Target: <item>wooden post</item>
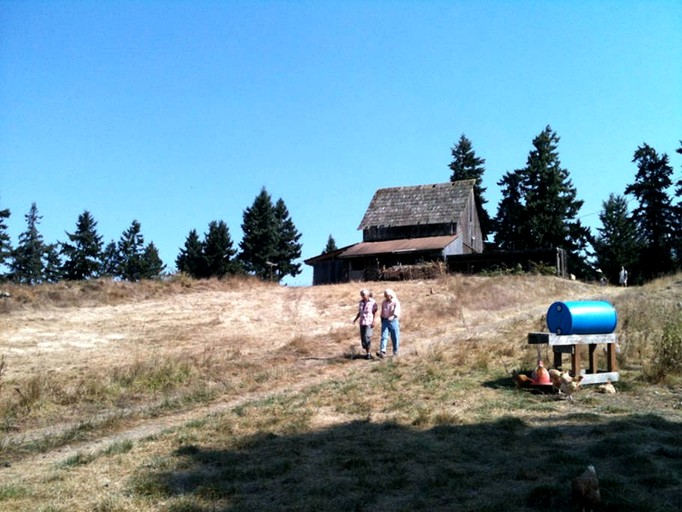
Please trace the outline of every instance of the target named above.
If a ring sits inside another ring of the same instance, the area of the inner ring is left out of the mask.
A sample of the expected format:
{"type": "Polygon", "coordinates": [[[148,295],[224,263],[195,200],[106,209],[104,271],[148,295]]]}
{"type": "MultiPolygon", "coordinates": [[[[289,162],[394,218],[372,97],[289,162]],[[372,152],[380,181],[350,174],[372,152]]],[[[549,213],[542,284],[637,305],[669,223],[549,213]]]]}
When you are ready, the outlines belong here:
{"type": "Polygon", "coordinates": [[[612,372],[618,371],[617,370],[616,347],[616,343],[608,343],[607,346],[607,371],[612,372]]]}
{"type": "Polygon", "coordinates": [[[571,348],[572,375],[574,377],[580,374],[580,358],[579,345],[572,345],[571,348]]]}
{"type": "Polygon", "coordinates": [[[594,374],[597,373],[597,369],[596,352],[597,344],[588,344],[589,354],[589,362],[588,373],[594,374]]]}
{"type": "Polygon", "coordinates": [[[562,366],[562,353],[559,351],[555,350],[554,353],[554,368],[560,369],[562,366]]]}

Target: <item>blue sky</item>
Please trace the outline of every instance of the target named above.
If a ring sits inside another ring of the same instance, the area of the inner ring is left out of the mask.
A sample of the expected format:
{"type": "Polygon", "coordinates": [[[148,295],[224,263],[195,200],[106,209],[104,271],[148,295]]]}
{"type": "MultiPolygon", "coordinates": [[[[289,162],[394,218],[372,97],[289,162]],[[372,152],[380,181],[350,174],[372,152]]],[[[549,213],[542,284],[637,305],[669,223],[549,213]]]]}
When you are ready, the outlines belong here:
{"type": "MultiPolygon", "coordinates": [[[[170,268],[191,229],[206,233],[210,220],[225,220],[237,248],[244,212],[264,186],[275,200],[283,198],[302,237],[304,259],[320,253],[331,233],[340,247],[362,240],[358,226],[376,188],[448,182],[452,147],[464,133],[485,162],[488,211],[495,216],[500,196],[497,181],[507,172],[524,166],[533,140],[548,124],[560,135],[559,155],[584,203],[581,220],[596,229],[601,205],[611,192],[621,194],[637,173],[631,155],[644,142],[669,155],[678,178],[682,173],[682,157],[676,153],[682,134],[682,2],[672,1],[152,1],[0,1],[0,208],[10,208],[9,231],[14,245],[26,227],[25,215],[34,201],[42,217],[39,228],[46,242],[65,241],[83,210],[91,211],[106,242],[117,239],[137,219],[147,242],[153,241],[170,268]]],[[[312,270],[304,264],[304,273],[287,284],[311,285],[312,270]]]]}

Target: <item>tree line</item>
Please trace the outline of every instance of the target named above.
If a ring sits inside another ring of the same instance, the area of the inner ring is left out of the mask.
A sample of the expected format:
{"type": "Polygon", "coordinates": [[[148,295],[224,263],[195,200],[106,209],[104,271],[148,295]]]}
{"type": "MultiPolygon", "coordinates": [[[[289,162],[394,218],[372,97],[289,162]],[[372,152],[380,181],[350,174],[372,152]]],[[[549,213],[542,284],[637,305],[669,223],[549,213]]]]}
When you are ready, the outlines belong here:
{"type": "MultiPolygon", "coordinates": [[[[477,155],[470,140],[463,134],[451,149],[450,180],[476,179],[474,190],[483,237],[491,241],[487,246],[504,251],[562,248],[566,251],[568,268],[578,277],[594,278],[596,270],[615,283],[621,267],[627,267],[633,283],[640,283],[682,269],[682,179],[675,180],[668,155],[644,143],[634,151],[632,161],[636,168],[632,181],[621,193],[612,193],[603,202],[599,217],[601,225],[595,234],[580,221],[579,212],[583,204],[570,177],[570,172],[562,166],[558,149],[560,137],[548,126],[534,138],[524,167],[506,172],[498,182],[501,198],[494,216],[487,213],[484,182],[485,160],[477,155]]],[[[96,229],[97,223],[87,210],[79,216],[75,231],[67,234],[67,241],[45,244],[38,228],[40,217],[34,203],[26,217],[27,229],[19,237],[19,244],[13,248],[7,232],[8,209],[0,210],[0,267],[9,269],[0,278],[28,284],[57,281],[61,279],[79,280],[105,276],[133,281],[161,276],[166,269],[153,242],[145,244],[140,223],[134,220],[118,241],[104,245],[96,229]]],[[[282,198],[274,202],[264,186],[251,205],[243,211],[243,238],[236,250],[225,221],[211,221],[202,239],[196,229],[191,230],[175,261],[177,270],[196,278],[220,277],[244,273],[279,282],[285,277],[300,275],[301,238],[282,198]]],[[[330,233],[324,252],[338,250],[330,233]]],[[[682,140],[676,152],[682,154],[682,140]]]]}
{"type": "MultiPolygon", "coordinates": [[[[64,280],[83,280],[101,277],[107,277],[130,281],[162,277],[166,269],[153,242],[145,243],[140,222],[134,220],[117,241],[112,240],[106,246],[97,230],[97,222],[87,209],[79,216],[73,233],[66,232],[66,240],[47,244],[40,233],[39,226],[41,218],[34,202],[25,217],[27,229],[19,235],[18,244],[14,248],[7,232],[7,220],[12,215],[9,209],[0,209],[0,267],[6,270],[0,274],[0,279],[17,283],[34,284],[64,280]]],[[[301,272],[301,264],[295,262],[301,255],[300,235],[282,198],[274,202],[264,186],[251,207],[244,209],[242,226],[243,236],[237,251],[234,246],[227,224],[221,220],[211,221],[202,239],[195,228],[190,231],[175,261],[177,270],[196,278],[222,277],[238,274],[248,274],[279,282],[287,275],[296,276],[301,272]]]]}
{"type": "MultiPolygon", "coordinates": [[[[675,180],[673,168],[666,153],[660,154],[645,142],[634,151],[632,161],[637,168],[632,180],[621,193],[612,193],[603,201],[596,236],[582,224],[578,215],[583,202],[577,198],[577,191],[571,180],[569,171],[561,165],[558,149],[560,138],[548,125],[533,141],[524,168],[506,172],[498,182],[502,196],[495,216],[491,217],[484,208],[486,189],[481,186],[485,160],[477,156],[469,139],[464,134],[452,148],[451,180],[476,179],[475,193],[483,236],[491,235],[496,249],[511,251],[560,247],[566,249],[569,270],[579,277],[590,278],[601,272],[610,282],[617,282],[620,267],[628,269],[632,282],[641,283],[659,276],[682,270],[682,179],[675,180]]],[[[682,140],[676,152],[682,154],[682,140]]]]}

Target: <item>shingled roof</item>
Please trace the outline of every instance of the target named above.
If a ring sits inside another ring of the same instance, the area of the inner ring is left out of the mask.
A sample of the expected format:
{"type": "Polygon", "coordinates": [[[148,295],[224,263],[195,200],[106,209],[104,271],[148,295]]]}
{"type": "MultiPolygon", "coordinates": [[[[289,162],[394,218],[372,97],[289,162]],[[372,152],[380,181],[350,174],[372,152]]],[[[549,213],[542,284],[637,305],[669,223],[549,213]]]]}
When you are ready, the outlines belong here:
{"type": "Polygon", "coordinates": [[[392,227],[429,224],[456,223],[470,196],[475,179],[436,184],[387,188],[377,190],[374,195],[358,229],[362,230],[377,226],[392,227]]]}

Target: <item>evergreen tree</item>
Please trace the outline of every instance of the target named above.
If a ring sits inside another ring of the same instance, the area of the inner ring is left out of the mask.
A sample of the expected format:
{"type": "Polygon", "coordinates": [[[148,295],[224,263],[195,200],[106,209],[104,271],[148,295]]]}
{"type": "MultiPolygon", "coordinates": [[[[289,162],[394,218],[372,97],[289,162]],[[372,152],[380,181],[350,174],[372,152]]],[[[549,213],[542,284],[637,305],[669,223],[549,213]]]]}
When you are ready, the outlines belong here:
{"type": "Polygon", "coordinates": [[[533,141],[534,150],[530,152],[525,170],[526,209],[530,230],[531,244],[537,247],[563,247],[570,251],[574,252],[584,246],[589,239],[589,231],[581,225],[579,221],[575,220],[583,202],[576,199],[577,193],[569,177],[569,172],[561,167],[557,149],[559,138],[548,125],[533,141]]]}
{"type": "Polygon", "coordinates": [[[587,274],[588,268],[585,258],[591,238],[589,230],[576,218],[583,202],[576,199],[577,193],[569,177],[569,172],[561,167],[557,149],[559,138],[548,125],[533,141],[534,149],[530,151],[526,167],[516,172],[516,176],[507,174],[499,184],[505,186],[496,221],[496,240],[502,248],[515,250],[561,248],[565,249],[571,272],[580,275],[587,274]]]}
{"type": "Polygon", "coordinates": [[[62,271],[65,279],[70,280],[83,280],[98,276],[102,266],[102,238],[96,231],[97,223],[87,209],[78,218],[76,230],[73,234],[66,233],[70,243],[61,243],[61,253],[65,258],[62,271]]]}
{"type": "Polygon", "coordinates": [[[495,243],[501,250],[513,251],[525,248],[523,241],[525,237],[524,230],[527,224],[523,193],[521,186],[523,179],[523,171],[516,170],[512,172],[507,172],[497,184],[501,189],[502,198],[498,206],[497,214],[494,220],[495,232],[495,243]]]}
{"type": "Polygon", "coordinates": [[[477,157],[472,147],[472,143],[466,136],[462,134],[458,142],[451,150],[453,159],[449,166],[452,172],[450,179],[451,182],[470,179],[475,179],[476,183],[474,187],[474,195],[483,238],[485,240],[493,228],[493,221],[484,206],[488,201],[484,198],[484,194],[487,189],[482,186],[485,169],[483,166],[485,159],[477,157]]]}
{"type": "Polygon", "coordinates": [[[338,250],[336,243],[334,239],[331,234],[330,234],[325,247],[323,251],[323,254],[329,253],[338,250]]]}
{"type": "MultiPolygon", "coordinates": [[[[674,207],[674,225],[673,230],[674,234],[673,241],[673,245],[675,256],[676,266],[678,270],[682,270],[682,179],[679,179],[676,183],[676,188],[675,195],[678,199],[674,207]]],[[[680,147],[675,151],[682,155],[682,141],[680,141],[680,147]]]]}
{"type": "Polygon", "coordinates": [[[139,281],[143,276],[145,270],[144,259],[144,252],[145,246],[140,224],[137,220],[133,220],[130,227],[123,233],[118,243],[117,248],[118,255],[120,259],[117,270],[117,275],[125,280],[132,281],[139,281]]]}
{"type": "Polygon", "coordinates": [[[279,241],[278,224],[271,197],[264,186],[251,206],[244,209],[242,226],[243,237],[240,243],[239,259],[246,271],[264,279],[269,279],[274,273],[273,267],[277,258],[279,241]]]}
{"type": "MultiPolygon", "coordinates": [[[[10,218],[11,214],[9,209],[2,209],[0,212],[0,268],[6,264],[11,258],[13,251],[9,234],[7,232],[8,227],[5,221],[10,218]]],[[[4,274],[0,275],[0,279],[5,278],[4,274]]]]}
{"type": "Polygon", "coordinates": [[[43,280],[46,282],[55,283],[62,279],[63,275],[62,268],[63,265],[60,258],[57,244],[49,244],[44,246],[43,259],[43,280]]]}
{"type": "Polygon", "coordinates": [[[228,274],[234,274],[236,271],[236,263],[233,259],[237,252],[233,247],[233,243],[226,222],[222,221],[211,221],[203,245],[203,257],[206,264],[206,268],[208,276],[223,277],[228,274]]]}
{"type": "Polygon", "coordinates": [[[13,252],[13,257],[10,266],[11,277],[15,281],[20,283],[33,284],[39,283],[43,281],[43,255],[45,251],[45,246],[42,235],[39,233],[38,226],[42,217],[38,215],[38,211],[36,203],[32,203],[30,210],[25,216],[27,224],[27,230],[19,235],[19,244],[13,252]]]}
{"type": "Polygon", "coordinates": [[[183,272],[194,278],[205,278],[209,276],[207,262],[204,253],[204,248],[203,244],[200,240],[196,230],[192,229],[186,239],[184,247],[180,251],[180,253],[176,259],[176,266],[179,272],[183,272]]]}
{"type": "Polygon", "coordinates": [[[276,255],[274,263],[276,262],[275,273],[279,281],[288,275],[294,277],[301,273],[301,264],[293,262],[301,256],[302,246],[299,242],[301,235],[296,228],[291,218],[288,210],[283,200],[280,198],[275,205],[274,209],[277,226],[278,238],[276,255]]]}
{"type": "Polygon", "coordinates": [[[670,272],[674,269],[672,240],[673,236],[675,211],[667,191],[672,184],[673,169],[669,164],[667,154],[659,156],[655,150],[645,143],[636,150],[632,161],[636,163],[638,168],[634,183],[627,185],[625,193],[634,196],[638,201],[638,205],[633,211],[632,217],[637,226],[642,243],[642,248],[636,270],[645,280],[670,272]]]}
{"type": "Polygon", "coordinates": [[[622,265],[629,270],[635,265],[640,250],[637,229],[629,214],[627,201],[624,196],[610,194],[608,201],[602,202],[602,210],[599,216],[602,228],[598,228],[598,234],[593,243],[597,266],[601,269],[605,277],[612,283],[618,283],[619,273],[622,265]]]}
{"type": "Polygon", "coordinates": [[[150,242],[144,249],[142,256],[142,262],[141,279],[155,279],[160,277],[166,266],[163,263],[159,255],[158,250],[153,242],[150,242]]]}
{"type": "Polygon", "coordinates": [[[111,240],[105,247],[102,253],[102,257],[101,276],[118,277],[120,276],[119,269],[122,259],[119,253],[117,244],[115,241],[111,240]]]}

